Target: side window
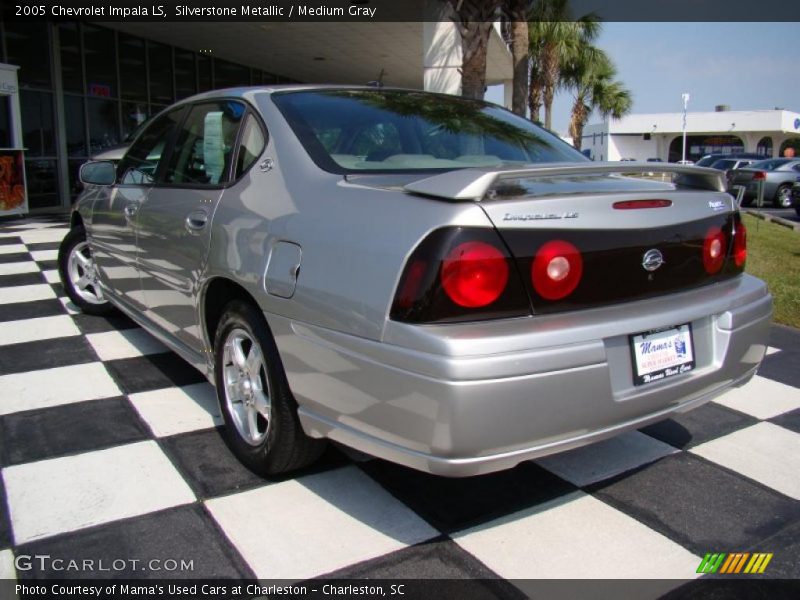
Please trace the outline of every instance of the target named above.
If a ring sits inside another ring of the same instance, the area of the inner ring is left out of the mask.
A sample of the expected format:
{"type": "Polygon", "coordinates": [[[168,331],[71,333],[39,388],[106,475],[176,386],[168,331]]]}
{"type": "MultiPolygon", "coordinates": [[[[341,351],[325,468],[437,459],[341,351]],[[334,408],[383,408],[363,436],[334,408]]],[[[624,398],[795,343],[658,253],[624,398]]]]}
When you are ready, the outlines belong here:
{"type": "Polygon", "coordinates": [[[238,128],[245,113],[245,107],[241,102],[223,100],[214,102],[199,104],[191,108],[188,116],[178,134],[173,152],[163,178],[164,183],[179,185],[216,185],[226,181],[230,166],[238,128]]]}
{"type": "Polygon", "coordinates": [[[117,174],[117,179],[120,184],[149,184],[153,183],[158,166],[168,142],[180,121],[183,109],[179,108],[157,118],[141,132],[118,165],[117,174]]]}
{"type": "Polygon", "coordinates": [[[237,179],[251,167],[264,150],[265,144],[265,140],[263,132],[256,119],[253,115],[248,115],[242,134],[234,178],[237,179]]]}

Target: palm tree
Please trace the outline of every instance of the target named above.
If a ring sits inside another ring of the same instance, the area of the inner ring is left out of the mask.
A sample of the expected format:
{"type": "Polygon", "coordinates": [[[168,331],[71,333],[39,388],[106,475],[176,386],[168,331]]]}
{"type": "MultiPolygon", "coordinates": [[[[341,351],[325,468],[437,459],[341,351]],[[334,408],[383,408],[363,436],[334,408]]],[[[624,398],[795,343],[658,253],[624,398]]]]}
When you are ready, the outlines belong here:
{"type": "Polygon", "coordinates": [[[453,20],[461,36],[463,57],[462,66],[462,96],[477,99],[483,99],[486,85],[486,63],[488,42],[491,29],[497,16],[497,11],[503,0],[447,0],[455,14],[453,20]]]}
{"type": "Polygon", "coordinates": [[[528,14],[532,4],[532,0],[505,0],[504,7],[510,26],[513,67],[512,111],[524,118],[526,111],[526,103],[528,99],[529,64],[529,47],[528,14]]]}
{"type": "Polygon", "coordinates": [[[573,60],[563,74],[565,84],[573,88],[575,93],[569,128],[569,133],[573,139],[573,146],[580,151],[582,144],[582,133],[585,125],[594,110],[598,110],[604,119],[609,117],[620,118],[631,111],[632,105],[632,95],[620,81],[614,81],[616,71],[608,55],[600,49],[591,45],[585,45],[573,56],[573,60]]]}
{"type": "MultiPolygon", "coordinates": [[[[545,127],[552,128],[552,104],[556,90],[564,84],[561,74],[582,46],[591,43],[598,35],[600,27],[597,17],[593,14],[586,15],[577,20],[571,20],[568,7],[568,0],[547,0],[536,4],[529,21],[529,52],[532,63],[530,88],[532,97],[537,86],[541,91],[541,101],[545,109],[545,127]]],[[[531,118],[538,121],[538,111],[534,112],[535,106],[531,106],[531,118]]]]}

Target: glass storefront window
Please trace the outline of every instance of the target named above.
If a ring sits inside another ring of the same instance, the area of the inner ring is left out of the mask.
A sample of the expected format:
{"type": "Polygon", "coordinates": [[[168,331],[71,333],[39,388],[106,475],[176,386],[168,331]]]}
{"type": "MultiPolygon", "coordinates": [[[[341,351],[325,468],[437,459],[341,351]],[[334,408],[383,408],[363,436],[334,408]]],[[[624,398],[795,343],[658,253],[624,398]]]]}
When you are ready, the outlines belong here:
{"type": "Polygon", "coordinates": [[[180,50],[176,48],[174,52],[176,99],[181,99],[195,94],[197,90],[196,81],[194,52],[180,50]]]}
{"type": "Polygon", "coordinates": [[[20,86],[47,87],[51,86],[50,59],[47,23],[32,21],[16,21],[6,20],[4,24],[5,29],[7,58],[6,62],[20,67],[18,73],[20,86]]]}
{"type": "Polygon", "coordinates": [[[115,40],[113,31],[84,24],[83,31],[87,86],[86,92],[90,96],[109,98],[117,97],[117,78],[115,40]]]}
{"type": "Polygon", "coordinates": [[[59,24],[59,37],[61,49],[61,66],[64,91],[82,93],[84,88],[82,62],[80,52],[80,37],[77,23],[73,22],[59,24]]]}
{"type": "Polygon", "coordinates": [[[84,98],[81,96],[65,95],[64,100],[67,152],[69,156],[87,156],[86,136],[85,129],[84,98]]]}
{"type": "Polygon", "coordinates": [[[119,128],[117,108],[117,102],[112,100],[89,98],[87,102],[89,125],[89,150],[92,155],[119,143],[119,128]]]}
{"type": "Polygon", "coordinates": [[[29,209],[43,208],[59,205],[58,190],[58,182],[56,166],[56,160],[27,159],[25,163],[27,185],[28,203],[29,209]]]}
{"type": "Polygon", "coordinates": [[[136,130],[140,125],[146,121],[149,116],[147,105],[143,103],[134,103],[122,102],[122,139],[127,140],[136,130]]]}
{"type": "Polygon", "coordinates": [[[127,35],[119,34],[119,61],[121,77],[121,98],[147,102],[147,89],[144,40],[127,35]]]}
{"type": "Polygon", "coordinates": [[[148,51],[150,78],[150,99],[151,103],[171,104],[174,100],[172,62],[172,47],[153,42],[148,42],[148,51]]]}
{"type": "Polygon", "coordinates": [[[199,55],[195,58],[197,59],[198,79],[198,91],[200,92],[207,91],[212,89],[212,70],[211,59],[207,56],[199,55]]]}
{"type": "Polygon", "coordinates": [[[250,84],[250,78],[249,69],[243,66],[219,59],[215,59],[214,64],[214,83],[216,88],[221,88],[241,86],[246,86],[250,84]]]}
{"type": "Polygon", "coordinates": [[[56,155],[53,110],[53,99],[51,93],[20,90],[20,105],[22,116],[23,139],[26,150],[26,156],[39,156],[56,155]]]}
{"type": "Polygon", "coordinates": [[[80,167],[85,161],[84,159],[76,160],[71,158],[68,163],[69,191],[71,200],[74,200],[83,189],[83,185],[79,179],[79,171],[80,167]]]}

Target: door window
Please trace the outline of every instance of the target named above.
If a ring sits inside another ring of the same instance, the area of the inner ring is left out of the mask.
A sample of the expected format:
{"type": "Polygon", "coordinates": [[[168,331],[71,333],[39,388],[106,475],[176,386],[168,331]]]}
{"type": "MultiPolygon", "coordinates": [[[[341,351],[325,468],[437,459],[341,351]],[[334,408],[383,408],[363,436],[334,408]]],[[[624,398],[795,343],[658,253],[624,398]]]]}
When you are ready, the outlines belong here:
{"type": "Polygon", "coordinates": [[[157,118],[150,125],[145,128],[127,152],[118,167],[118,181],[122,184],[152,184],[155,179],[157,169],[168,143],[179,123],[183,109],[179,108],[157,118]]]}
{"type": "Polygon", "coordinates": [[[241,138],[240,146],[237,161],[235,176],[236,180],[251,167],[264,150],[265,144],[265,139],[262,130],[255,117],[252,114],[247,117],[241,138]]]}
{"type": "Polygon", "coordinates": [[[222,184],[227,181],[239,126],[245,114],[245,106],[240,102],[225,100],[200,104],[193,107],[178,134],[173,152],[166,169],[163,179],[166,184],[197,186],[222,184]]]}

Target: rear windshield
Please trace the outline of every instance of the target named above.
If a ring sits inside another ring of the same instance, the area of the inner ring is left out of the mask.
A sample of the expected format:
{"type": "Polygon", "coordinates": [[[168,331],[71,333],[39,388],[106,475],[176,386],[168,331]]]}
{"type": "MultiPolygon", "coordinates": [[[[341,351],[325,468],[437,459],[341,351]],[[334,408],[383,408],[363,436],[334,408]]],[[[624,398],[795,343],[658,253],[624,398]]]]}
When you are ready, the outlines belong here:
{"type": "Polygon", "coordinates": [[[332,90],[320,91],[275,93],[272,98],[314,161],[325,170],[340,173],[421,171],[551,162],[584,162],[586,158],[555,135],[514,114],[493,105],[452,96],[410,91],[382,90],[332,90]]]}
{"type": "Polygon", "coordinates": [[[792,159],[769,159],[760,161],[748,165],[748,168],[767,170],[767,171],[779,169],[782,166],[792,161],[792,159]]]}

